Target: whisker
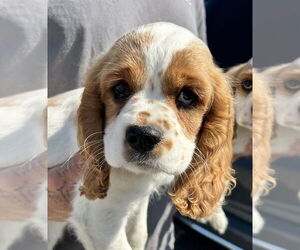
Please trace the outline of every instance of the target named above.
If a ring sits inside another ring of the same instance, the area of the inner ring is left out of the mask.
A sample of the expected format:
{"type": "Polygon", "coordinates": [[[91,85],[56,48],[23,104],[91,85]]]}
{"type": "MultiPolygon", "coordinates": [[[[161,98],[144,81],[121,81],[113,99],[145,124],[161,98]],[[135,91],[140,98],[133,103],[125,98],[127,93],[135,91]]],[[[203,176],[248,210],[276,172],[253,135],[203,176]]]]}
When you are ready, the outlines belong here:
{"type": "Polygon", "coordinates": [[[82,149],[78,151],[82,153],[83,151],[87,151],[87,150],[89,147],[97,145],[97,144],[102,145],[103,145],[102,141],[93,141],[95,142],[91,143],[84,147],[82,145],[82,149]]]}
{"type": "Polygon", "coordinates": [[[102,134],[105,132],[101,131],[96,131],[98,132],[95,132],[87,136],[84,142],[84,144],[87,140],[88,142],[88,139],[92,136],[96,135],[97,134],[102,134]]]}

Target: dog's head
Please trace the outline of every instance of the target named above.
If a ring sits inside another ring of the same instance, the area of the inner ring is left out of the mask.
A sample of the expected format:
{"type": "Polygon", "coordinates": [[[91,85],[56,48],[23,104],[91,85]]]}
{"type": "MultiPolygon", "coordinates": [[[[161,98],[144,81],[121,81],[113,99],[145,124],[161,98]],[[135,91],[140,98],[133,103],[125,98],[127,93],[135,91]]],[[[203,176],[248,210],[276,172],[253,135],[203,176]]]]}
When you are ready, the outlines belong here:
{"type": "Polygon", "coordinates": [[[276,124],[281,126],[290,128],[300,130],[300,58],[287,64],[275,66],[267,69],[264,73],[270,77],[270,85],[273,89],[274,98],[275,104],[275,120],[276,124]]]}
{"type": "Polygon", "coordinates": [[[214,65],[212,57],[206,45],[190,32],[176,25],[165,23],[157,23],[144,26],[123,36],[93,65],[88,73],[80,106],[78,112],[79,142],[85,149],[85,155],[89,163],[85,171],[81,192],[89,199],[104,198],[108,192],[110,168],[122,168],[135,173],[162,173],[177,177],[170,192],[173,202],[181,213],[194,218],[208,215],[214,209],[222,194],[230,187],[229,183],[234,182],[231,171],[233,115],[231,89],[220,70],[214,65]]]}
{"type": "Polygon", "coordinates": [[[226,74],[231,78],[232,82],[232,87],[234,91],[235,107],[235,117],[236,125],[246,128],[251,131],[252,127],[252,80],[253,82],[252,75],[252,64],[249,60],[249,62],[233,67],[226,74]]]}

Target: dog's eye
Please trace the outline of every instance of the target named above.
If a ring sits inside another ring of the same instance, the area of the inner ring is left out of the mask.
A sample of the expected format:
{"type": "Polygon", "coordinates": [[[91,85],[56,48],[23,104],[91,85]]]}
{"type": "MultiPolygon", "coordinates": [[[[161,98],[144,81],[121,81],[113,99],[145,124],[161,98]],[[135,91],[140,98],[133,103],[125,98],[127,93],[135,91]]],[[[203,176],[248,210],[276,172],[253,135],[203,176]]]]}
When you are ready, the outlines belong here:
{"type": "Polygon", "coordinates": [[[241,84],[243,89],[245,90],[243,91],[250,92],[252,91],[252,80],[248,79],[244,80],[243,80],[241,84]]]}
{"type": "Polygon", "coordinates": [[[130,96],[131,92],[129,86],[127,82],[123,80],[120,80],[116,85],[112,87],[112,90],[115,100],[124,100],[128,98],[130,96]]]}
{"type": "Polygon", "coordinates": [[[194,107],[195,104],[197,104],[198,98],[197,96],[191,89],[187,88],[183,88],[178,95],[176,99],[176,104],[178,108],[183,108],[188,109],[194,107]]]}
{"type": "Polygon", "coordinates": [[[292,79],[290,80],[288,80],[284,82],[284,84],[285,88],[289,91],[296,91],[300,89],[300,81],[292,79]]]}

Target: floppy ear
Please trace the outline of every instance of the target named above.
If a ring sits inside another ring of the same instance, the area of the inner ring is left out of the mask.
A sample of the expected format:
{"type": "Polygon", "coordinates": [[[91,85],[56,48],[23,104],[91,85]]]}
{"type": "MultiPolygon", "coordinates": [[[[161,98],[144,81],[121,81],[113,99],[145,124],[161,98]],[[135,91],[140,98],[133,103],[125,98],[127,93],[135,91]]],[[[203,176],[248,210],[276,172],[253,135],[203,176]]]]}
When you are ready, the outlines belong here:
{"type": "Polygon", "coordinates": [[[265,195],[276,185],[276,179],[272,176],[274,172],[270,167],[271,147],[270,142],[271,142],[273,122],[273,110],[272,99],[271,95],[270,90],[266,84],[266,80],[263,75],[253,70],[253,79],[254,81],[252,93],[253,93],[253,126],[252,124],[253,132],[253,160],[252,197],[258,196],[265,195]]]}
{"type": "Polygon", "coordinates": [[[197,147],[199,151],[195,150],[195,154],[191,165],[184,174],[177,179],[170,193],[173,202],[180,213],[194,219],[208,216],[213,212],[221,198],[224,195],[235,185],[235,180],[232,175],[233,171],[231,167],[232,153],[233,119],[234,119],[233,104],[231,89],[223,75],[219,72],[213,72],[212,76],[214,80],[212,103],[210,108],[204,118],[197,140],[197,147]],[[204,159],[200,160],[196,155],[199,155],[200,151],[204,159]]]}
{"type": "Polygon", "coordinates": [[[100,87],[100,81],[99,77],[105,61],[105,56],[102,56],[91,68],[87,74],[84,90],[82,96],[81,103],[78,110],[78,140],[81,147],[83,148],[82,153],[83,158],[86,162],[83,172],[83,184],[80,188],[81,195],[85,195],[87,199],[93,200],[99,198],[101,199],[106,197],[109,185],[110,166],[104,160],[103,140],[104,120],[105,116],[104,111],[104,105],[101,98],[100,87]]]}

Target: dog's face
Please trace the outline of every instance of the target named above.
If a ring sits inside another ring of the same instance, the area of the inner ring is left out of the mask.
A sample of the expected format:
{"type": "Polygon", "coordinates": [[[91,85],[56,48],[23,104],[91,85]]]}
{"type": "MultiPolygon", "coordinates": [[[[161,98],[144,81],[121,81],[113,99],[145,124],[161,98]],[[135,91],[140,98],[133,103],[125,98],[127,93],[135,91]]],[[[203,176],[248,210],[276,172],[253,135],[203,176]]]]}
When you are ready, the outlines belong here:
{"type": "Polygon", "coordinates": [[[233,149],[235,157],[239,157],[252,154],[252,96],[252,68],[251,61],[243,64],[238,65],[231,68],[226,73],[231,80],[232,87],[234,94],[235,120],[235,133],[233,145],[233,149]]]}
{"type": "Polygon", "coordinates": [[[232,79],[232,86],[234,91],[235,107],[235,120],[238,126],[246,128],[250,130],[252,129],[252,80],[253,82],[252,75],[252,66],[250,62],[236,66],[230,69],[227,73],[232,79]]]}
{"type": "Polygon", "coordinates": [[[103,140],[103,148],[87,145],[90,164],[86,173],[82,192],[90,199],[105,197],[108,187],[110,167],[121,168],[137,173],[154,173],[161,172],[178,178],[170,193],[175,204],[182,213],[191,217],[205,216],[214,207],[222,194],[226,191],[228,182],[233,181],[230,165],[231,157],[232,122],[233,114],[230,88],[223,75],[214,64],[208,48],[190,32],[173,24],[157,23],[144,26],[121,37],[105,55],[93,66],[88,75],[80,107],[78,112],[79,138],[80,143],[103,140]],[[94,180],[97,174],[99,180],[94,180]],[[104,153],[101,158],[102,148],[104,153]]]}
{"type": "Polygon", "coordinates": [[[112,50],[117,56],[109,55],[109,64],[104,68],[106,72],[103,75],[101,90],[103,94],[103,101],[106,108],[106,123],[104,139],[105,158],[111,167],[123,167],[130,171],[139,172],[158,170],[173,175],[178,175],[184,172],[191,162],[196,145],[196,138],[201,126],[203,117],[211,102],[213,91],[212,79],[209,75],[209,68],[213,65],[204,61],[212,59],[207,49],[199,40],[195,40],[192,34],[173,25],[167,27],[162,25],[161,30],[152,27],[146,28],[141,32],[137,32],[121,38],[112,50]],[[136,41],[144,41],[134,52],[130,46],[136,41]],[[116,52],[119,48],[123,48],[116,52]]]}
{"type": "Polygon", "coordinates": [[[300,130],[300,59],[299,59],[289,64],[278,72],[274,72],[272,79],[272,84],[274,87],[274,95],[276,115],[275,118],[278,125],[295,129],[300,130]]]}

